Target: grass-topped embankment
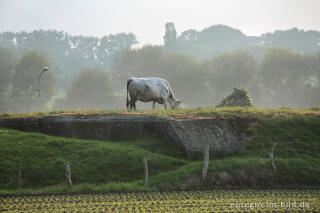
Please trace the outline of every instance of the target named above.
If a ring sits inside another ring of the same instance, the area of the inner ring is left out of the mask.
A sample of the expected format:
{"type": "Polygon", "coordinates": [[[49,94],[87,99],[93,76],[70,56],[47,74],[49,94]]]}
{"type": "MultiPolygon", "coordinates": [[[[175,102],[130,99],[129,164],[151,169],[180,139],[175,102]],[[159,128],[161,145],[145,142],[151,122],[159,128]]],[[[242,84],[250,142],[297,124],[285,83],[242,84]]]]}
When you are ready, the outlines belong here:
{"type": "MultiPolygon", "coordinates": [[[[70,139],[48,136],[41,134],[23,132],[5,129],[0,129],[0,179],[1,193],[25,193],[83,191],[124,191],[145,190],[142,186],[142,177],[143,171],[141,159],[146,156],[148,157],[149,171],[149,189],[181,189],[183,185],[188,185],[191,177],[200,177],[203,162],[189,160],[177,147],[166,140],[152,136],[146,136],[130,141],[94,141],[70,139]],[[65,180],[63,162],[70,161],[73,181],[75,185],[71,188],[65,187],[65,180]],[[17,176],[19,168],[22,168],[23,189],[17,191],[17,176]]],[[[238,187],[252,187],[256,186],[271,187],[302,187],[307,186],[320,187],[320,126],[319,108],[309,109],[280,109],[268,110],[252,108],[223,108],[221,109],[198,109],[190,110],[190,116],[199,115],[207,110],[210,115],[216,110],[217,116],[235,116],[239,118],[256,117],[249,127],[252,134],[248,140],[246,149],[233,155],[220,157],[216,156],[210,156],[209,177],[215,176],[215,180],[211,179],[211,185],[221,187],[231,186],[238,187]],[[273,170],[270,164],[268,153],[274,142],[278,143],[275,152],[275,163],[278,171],[273,170]],[[232,176],[231,180],[224,181],[218,175],[225,172],[232,176]]],[[[177,115],[184,115],[188,110],[163,111],[159,110],[152,113],[173,113],[177,115]]],[[[129,113],[147,113],[138,111],[129,113]]]]}
{"type": "Polygon", "coordinates": [[[281,108],[271,109],[251,107],[210,107],[206,108],[185,109],[165,110],[140,110],[136,111],[116,110],[92,110],[58,111],[44,112],[16,113],[0,113],[0,118],[28,117],[40,117],[52,115],[66,115],[73,116],[108,115],[152,115],[165,116],[180,119],[188,119],[206,117],[244,117],[261,118],[297,116],[297,115],[301,116],[305,115],[314,116],[320,116],[320,107],[314,107],[309,109],[299,108],[281,108]]]}
{"type": "Polygon", "coordinates": [[[17,187],[17,179],[18,169],[22,168],[22,178],[24,187],[40,187],[62,183],[65,183],[65,170],[63,166],[63,162],[70,161],[72,173],[72,179],[75,184],[85,183],[96,184],[101,184],[109,182],[130,182],[141,178],[143,173],[142,157],[147,157],[150,168],[154,169],[149,173],[154,174],[175,169],[182,165],[186,164],[186,160],[170,157],[170,155],[181,155],[183,154],[172,145],[170,147],[165,140],[148,136],[143,138],[136,139],[131,145],[125,141],[115,143],[104,141],[93,141],[62,138],[33,133],[27,133],[5,129],[0,129],[0,184],[1,188],[13,188],[17,187]],[[160,147],[162,142],[164,142],[164,148],[160,149],[154,149],[152,144],[157,143],[160,147]],[[145,147],[143,150],[139,146],[145,147]],[[144,145],[145,140],[148,144],[144,145]],[[153,152],[147,150],[153,150],[153,152]]]}
{"type": "MultiPolygon", "coordinates": [[[[251,127],[253,135],[248,139],[246,149],[236,154],[216,159],[210,161],[209,166],[209,172],[213,173],[217,173],[225,171],[235,177],[233,181],[231,180],[228,184],[238,187],[245,185],[252,185],[249,179],[253,177],[254,184],[272,187],[292,187],[315,186],[320,187],[320,182],[319,178],[320,172],[320,117],[299,116],[299,117],[260,119],[255,123],[251,127]],[[277,167],[277,172],[272,169],[269,159],[269,152],[274,142],[278,144],[275,150],[275,163],[277,167]],[[258,182],[262,179],[264,183],[258,182]],[[247,176],[247,181],[245,177],[240,176],[247,176]]],[[[194,162],[183,166],[176,170],[169,171],[149,178],[151,186],[167,188],[176,187],[189,177],[196,176],[201,174],[202,162],[194,162]]],[[[221,181],[216,179],[215,185],[221,185],[221,181]]]]}

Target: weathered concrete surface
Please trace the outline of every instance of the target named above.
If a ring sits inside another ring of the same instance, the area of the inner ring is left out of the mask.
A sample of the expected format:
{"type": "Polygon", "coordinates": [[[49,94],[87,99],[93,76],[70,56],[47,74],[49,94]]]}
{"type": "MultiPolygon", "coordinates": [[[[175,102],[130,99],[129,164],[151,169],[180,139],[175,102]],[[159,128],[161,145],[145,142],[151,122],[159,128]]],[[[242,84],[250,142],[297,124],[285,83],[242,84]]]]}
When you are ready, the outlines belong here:
{"type": "Polygon", "coordinates": [[[1,119],[0,120],[0,126],[3,126],[9,128],[23,131],[38,132],[39,132],[39,118],[3,118],[1,119]]]}
{"type": "Polygon", "coordinates": [[[0,119],[0,126],[26,131],[38,132],[55,136],[84,139],[105,140],[117,140],[132,139],[147,134],[155,134],[168,139],[182,147],[189,156],[196,158],[200,157],[205,144],[208,143],[210,147],[210,153],[216,155],[233,153],[244,148],[247,136],[246,131],[250,122],[247,121],[234,119],[205,119],[177,120],[166,117],[147,115],[116,115],[94,116],[64,116],[47,116],[40,118],[5,118],[0,119]]]}
{"type": "Polygon", "coordinates": [[[80,117],[62,116],[52,116],[44,117],[39,120],[39,131],[46,134],[57,136],[75,138],[85,139],[108,140],[117,140],[130,139],[138,137],[149,132],[153,132],[157,129],[161,129],[165,128],[163,121],[168,120],[168,118],[159,117],[155,116],[119,115],[115,116],[84,116],[80,117]]]}
{"type": "Polygon", "coordinates": [[[233,153],[240,150],[244,148],[247,136],[244,128],[242,123],[237,126],[232,126],[231,123],[235,121],[228,120],[208,119],[201,119],[197,120],[181,120],[168,122],[171,128],[175,132],[177,137],[176,141],[182,143],[188,155],[194,155],[201,156],[205,145],[208,143],[210,148],[210,153],[217,154],[226,154],[233,153]]]}

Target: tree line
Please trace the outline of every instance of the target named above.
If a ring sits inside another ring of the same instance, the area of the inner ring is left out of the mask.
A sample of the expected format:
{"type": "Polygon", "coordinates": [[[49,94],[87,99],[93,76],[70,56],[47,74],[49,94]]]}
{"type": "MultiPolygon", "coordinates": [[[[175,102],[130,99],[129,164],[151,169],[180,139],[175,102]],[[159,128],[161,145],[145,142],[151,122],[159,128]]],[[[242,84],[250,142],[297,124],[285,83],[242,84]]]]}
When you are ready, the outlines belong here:
{"type": "MultiPolygon", "coordinates": [[[[320,54],[310,55],[299,54],[284,48],[272,48],[268,49],[264,52],[262,61],[258,62],[252,54],[247,51],[234,51],[221,54],[200,62],[194,58],[181,54],[165,53],[164,47],[158,46],[147,46],[136,50],[126,50],[120,53],[115,59],[113,66],[113,78],[115,82],[124,82],[130,76],[142,77],[145,76],[157,76],[165,78],[169,80],[177,97],[182,100],[187,107],[195,107],[212,106],[218,102],[225,96],[232,92],[234,87],[246,89],[253,100],[255,106],[264,107],[309,107],[320,105],[320,54]]],[[[119,90],[122,85],[118,85],[119,90]]]]}
{"type": "Polygon", "coordinates": [[[58,87],[65,89],[68,85],[70,80],[78,74],[83,69],[90,67],[96,67],[105,71],[109,71],[115,53],[131,47],[137,43],[135,35],[131,33],[121,33],[113,35],[104,36],[100,38],[94,37],[76,36],[70,35],[65,32],[53,30],[38,30],[40,31],[26,32],[4,32],[0,33],[0,46],[11,50],[13,54],[19,57],[30,51],[35,50],[40,54],[44,55],[49,60],[52,67],[54,67],[55,73],[59,80],[58,87]]]}
{"type": "Polygon", "coordinates": [[[178,35],[175,29],[174,23],[166,23],[166,33],[164,37],[164,43],[167,51],[176,53],[180,53],[192,56],[198,59],[205,59],[228,51],[241,50],[246,50],[253,54],[257,60],[262,60],[264,51],[267,49],[276,47],[285,48],[304,54],[314,54],[320,52],[320,32],[312,30],[306,31],[295,28],[287,30],[278,30],[272,33],[266,33],[259,36],[247,36],[239,30],[223,25],[213,25],[202,30],[198,31],[193,29],[187,30],[178,35]]]}
{"type": "Polygon", "coordinates": [[[134,35],[125,33],[106,36],[99,39],[94,37],[72,36],[62,32],[52,31],[37,31],[30,33],[0,33],[0,112],[27,112],[36,110],[36,89],[38,77],[43,67],[47,65],[51,69],[44,74],[41,80],[41,110],[103,109],[125,109],[126,79],[131,76],[140,77],[156,76],[168,79],[177,97],[182,100],[184,107],[197,107],[214,106],[225,96],[232,92],[234,87],[246,89],[251,97],[255,106],[264,107],[309,107],[320,105],[320,54],[316,51],[319,47],[315,42],[319,33],[315,31],[301,31],[293,29],[286,32],[280,31],[254,38],[245,36],[241,31],[220,25],[212,26],[201,31],[189,30],[178,35],[172,22],[165,25],[164,45],[155,46],[149,45],[138,48],[131,48],[137,42],[134,35]],[[295,46],[288,48],[294,39],[299,42],[299,52],[295,46]],[[303,35],[313,36],[310,42],[304,42],[303,35]],[[258,41],[264,45],[251,45],[249,41],[258,41]]]}
{"type": "MultiPolygon", "coordinates": [[[[130,49],[120,52],[115,56],[111,73],[106,72],[99,68],[92,68],[84,69],[72,79],[65,91],[65,97],[53,99],[57,91],[57,81],[54,70],[50,70],[44,74],[41,80],[41,106],[42,110],[103,109],[125,109],[126,79],[132,76],[138,77],[158,76],[169,80],[176,96],[183,101],[184,107],[198,107],[213,106],[232,91],[234,87],[245,88],[251,97],[255,106],[264,107],[309,107],[320,105],[320,55],[304,55],[281,48],[268,49],[264,54],[262,62],[258,63],[250,53],[243,51],[236,51],[222,54],[201,62],[192,57],[180,54],[167,54],[162,46],[145,46],[139,49],[130,49]]],[[[34,51],[28,52],[18,60],[9,49],[0,48],[0,64],[1,70],[0,93],[0,112],[27,112],[36,110],[36,89],[38,77],[42,68],[50,65],[46,57],[34,51]]]]}

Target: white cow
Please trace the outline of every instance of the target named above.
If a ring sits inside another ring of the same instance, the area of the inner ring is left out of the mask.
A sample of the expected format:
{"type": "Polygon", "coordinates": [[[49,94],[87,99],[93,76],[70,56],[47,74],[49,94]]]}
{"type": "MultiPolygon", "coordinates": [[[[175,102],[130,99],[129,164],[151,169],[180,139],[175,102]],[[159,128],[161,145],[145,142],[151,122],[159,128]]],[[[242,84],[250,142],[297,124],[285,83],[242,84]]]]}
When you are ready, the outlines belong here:
{"type": "Polygon", "coordinates": [[[136,104],[135,106],[136,101],[149,102],[153,101],[153,109],[155,109],[155,103],[163,104],[165,109],[167,109],[167,101],[170,105],[171,109],[177,108],[182,101],[176,100],[176,99],[169,84],[167,80],[160,78],[153,77],[143,78],[138,78],[130,77],[127,81],[127,108],[129,111],[129,104],[130,106],[130,111],[133,107],[136,111],[136,104]],[[130,96],[130,101],[128,96],[128,95],[130,96]]]}

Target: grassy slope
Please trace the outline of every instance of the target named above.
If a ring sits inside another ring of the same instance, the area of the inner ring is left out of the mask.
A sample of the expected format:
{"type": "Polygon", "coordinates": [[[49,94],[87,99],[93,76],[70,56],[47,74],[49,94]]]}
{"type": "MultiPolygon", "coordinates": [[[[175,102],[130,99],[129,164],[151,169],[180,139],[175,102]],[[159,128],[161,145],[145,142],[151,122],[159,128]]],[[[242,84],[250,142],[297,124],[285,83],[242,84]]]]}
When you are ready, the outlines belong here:
{"type": "MultiPolygon", "coordinates": [[[[239,171],[244,170],[248,173],[254,176],[258,173],[262,173],[267,174],[270,178],[267,185],[272,186],[313,186],[320,186],[320,182],[319,178],[320,172],[320,117],[295,116],[290,118],[266,119],[260,119],[251,126],[253,134],[248,140],[246,149],[236,154],[222,158],[211,160],[209,166],[209,172],[217,172],[226,171],[237,177],[239,171]],[[271,167],[268,154],[274,142],[277,142],[278,144],[275,150],[275,163],[278,169],[275,173],[271,167]]],[[[152,186],[163,187],[175,187],[175,183],[189,176],[193,176],[201,174],[202,162],[194,162],[180,168],[177,170],[171,171],[152,177],[150,182],[152,186]]]]}
{"type": "MultiPolygon", "coordinates": [[[[1,189],[11,189],[16,187],[17,168],[22,167],[25,186],[35,187],[59,184],[33,191],[28,189],[20,192],[84,191],[133,190],[141,190],[142,166],[141,159],[145,156],[149,157],[150,186],[157,188],[172,188],[189,176],[198,176],[201,172],[202,162],[187,160],[179,149],[165,140],[151,136],[147,136],[131,141],[111,142],[68,139],[4,129],[0,129],[0,174],[6,174],[0,176],[1,189]],[[76,186],[70,189],[64,185],[64,174],[63,161],[71,161],[72,178],[76,186]]],[[[270,175],[269,185],[307,185],[320,186],[320,181],[318,177],[320,173],[320,125],[319,108],[309,109],[287,109],[267,110],[252,108],[228,108],[214,109],[196,109],[192,111],[184,110],[170,112],[180,116],[200,116],[216,114],[215,116],[254,116],[261,118],[250,127],[253,134],[248,140],[247,149],[233,155],[211,160],[209,167],[209,172],[215,172],[226,171],[236,176],[240,169],[252,174],[263,172],[270,175]],[[268,153],[274,142],[279,142],[275,151],[277,172],[273,171],[268,160],[268,153]]],[[[2,190],[0,193],[14,193],[15,191],[2,190]]],[[[160,110],[152,113],[167,113],[160,110]]]]}
{"type": "MultiPolygon", "coordinates": [[[[93,141],[70,139],[55,137],[34,133],[26,133],[13,130],[4,129],[0,129],[0,183],[1,188],[7,188],[16,187],[18,168],[22,168],[22,175],[25,187],[36,187],[57,184],[65,182],[63,163],[67,161],[71,163],[72,177],[74,184],[85,183],[100,184],[114,181],[127,182],[140,179],[143,171],[142,162],[142,157],[148,157],[148,165],[153,168],[150,174],[156,174],[166,171],[176,169],[180,166],[188,163],[184,160],[167,156],[176,154],[172,150],[166,155],[160,154],[163,150],[152,152],[147,150],[148,148],[152,149],[152,143],[162,144],[163,140],[148,136],[144,138],[136,139],[132,145],[125,145],[130,142],[115,143],[104,141],[93,141]],[[150,141],[150,146],[144,149],[140,148],[137,144],[141,143],[145,140],[150,141]]],[[[181,155],[181,152],[177,151],[177,155],[181,155]]],[[[173,146],[170,147],[176,150],[173,146]]]]}

